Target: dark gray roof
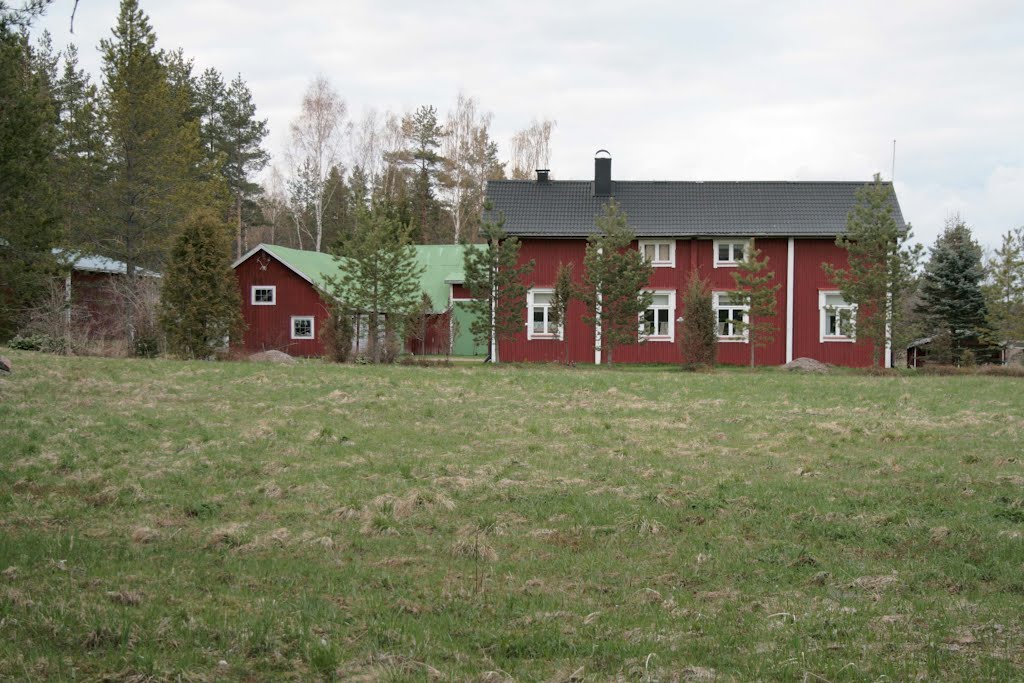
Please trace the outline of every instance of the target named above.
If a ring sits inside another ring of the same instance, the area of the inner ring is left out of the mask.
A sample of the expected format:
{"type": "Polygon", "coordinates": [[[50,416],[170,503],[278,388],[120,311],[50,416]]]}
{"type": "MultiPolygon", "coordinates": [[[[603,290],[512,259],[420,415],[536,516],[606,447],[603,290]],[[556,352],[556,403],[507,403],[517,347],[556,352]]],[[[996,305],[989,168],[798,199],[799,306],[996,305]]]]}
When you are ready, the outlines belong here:
{"type": "MultiPolygon", "coordinates": [[[[856,203],[855,193],[865,182],[795,182],[773,181],[734,182],[658,181],[614,181],[613,196],[627,214],[630,226],[637,236],[834,236],[845,231],[847,216],[856,203]]],[[[495,211],[504,214],[506,232],[520,236],[543,237],[584,237],[595,231],[595,220],[607,198],[593,196],[592,181],[562,181],[502,180],[488,182],[487,196],[495,211]]],[[[898,202],[893,194],[894,215],[899,225],[905,227],[898,202]]]]}

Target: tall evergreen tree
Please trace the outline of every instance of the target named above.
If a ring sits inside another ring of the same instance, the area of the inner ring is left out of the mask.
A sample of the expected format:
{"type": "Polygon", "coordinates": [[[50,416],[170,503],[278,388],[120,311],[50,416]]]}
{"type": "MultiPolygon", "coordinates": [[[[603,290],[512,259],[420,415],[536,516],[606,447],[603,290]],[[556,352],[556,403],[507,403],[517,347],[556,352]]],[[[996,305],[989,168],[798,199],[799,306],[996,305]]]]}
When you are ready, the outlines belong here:
{"type": "Polygon", "coordinates": [[[73,44],[64,51],[64,65],[56,85],[59,120],[55,158],[62,218],[62,244],[74,250],[93,250],[101,224],[100,205],[106,178],[103,135],[98,91],[86,72],[78,67],[78,50],[73,44]]]}
{"type": "Polygon", "coordinates": [[[109,171],[103,233],[100,237],[100,251],[125,262],[131,276],[139,266],[160,268],[172,243],[176,229],[196,206],[210,206],[223,199],[217,184],[209,178],[203,163],[189,64],[175,52],[169,61],[156,47],[156,37],[148,18],[135,0],[122,0],[119,16],[111,38],[101,41],[103,79],[103,112],[107,141],[107,165],[109,171]]]}
{"type": "Polygon", "coordinates": [[[13,334],[27,309],[43,291],[47,276],[53,272],[54,265],[51,249],[57,240],[59,229],[57,200],[54,190],[54,156],[57,143],[56,120],[49,76],[34,66],[32,51],[25,34],[15,28],[14,22],[23,18],[5,9],[0,14],[0,339],[7,339],[13,334]]]}
{"type": "Polygon", "coordinates": [[[906,339],[904,320],[905,299],[910,295],[921,252],[920,245],[908,243],[912,236],[909,225],[902,231],[894,218],[891,184],[883,183],[877,173],[872,182],[857,191],[857,204],[847,219],[846,232],[836,238],[836,244],[846,251],[848,259],[847,268],[839,268],[831,264],[823,264],[823,269],[839,289],[846,302],[857,306],[855,325],[857,337],[871,342],[873,364],[883,366],[887,341],[892,340],[894,347],[906,339]]]}
{"type": "Polygon", "coordinates": [[[754,367],[756,347],[765,347],[774,341],[775,324],[774,319],[777,314],[777,304],[776,295],[782,284],[772,284],[775,279],[775,271],[768,271],[768,257],[761,258],[761,251],[756,248],[752,240],[746,251],[746,258],[738,264],[736,270],[731,274],[737,289],[730,293],[731,302],[747,308],[747,317],[743,320],[734,321],[733,324],[739,334],[746,333],[750,351],[750,367],[754,367]]]}
{"type": "Polygon", "coordinates": [[[579,296],[587,305],[590,312],[584,319],[589,325],[594,325],[598,332],[598,346],[606,363],[612,364],[614,349],[619,346],[636,342],[638,337],[638,320],[652,303],[653,294],[645,289],[653,272],[653,267],[631,244],[635,236],[628,224],[628,218],[613,198],[604,207],[604,213],[596,218],[597,232],[588,237],[584,261],[585,272],[579,296]]]}
{"type": "Polygon", "coordinates": [[[340,244],[335,253],[339,262],[340,276],[331,282],[332,294],[351,310],[367,317],[369,359],[376,363],[392,360],[397,353],[408,318],[416,313],[422,300],[421,276],[423,271],[411,242],[409,226],[398,221],[389,206],[379,205],[370,210],[362,209],[358,216],[354,233],[340,244]]]}
{"type": "Polygon", "coordinates": [[[414,237],[418,243],[450,243],[452,236],[450,227],[442,222],[441,206],[437,198],[436,189],[443,158],[439,152],[444,128],[438,123],[436,108],[432,106],[421,106],[403,121],[403,126],[409,146],[404,155],[404,160],[416,170],[412,180],[411,207],[414,223],[414,237]]]}
{"type": "Polygon", "coordinates": [[[503,217],[485,219],[481,229],[481,237],[486,240],[485,244],[474,248],[467,248],[464,253],[464,285],[469,291],[473,299],[465,305],[473,317],[470,327],[470,332],[477,344],[487,344],[492,364],[499,362],[498,341],[509,338],[523,330],[523,313],[528,286],[524,280],[532,273],[535,264],[532,260],[524,264],[519,264],[520,243],[517,237],[507,235],[503,227],[503,217]]]}
{"type": "Polygon", "coordinates": [[[252,180],[253,176],[264,168],[269,161],[269,155],[261,144],[268,133],[267,120],[256,119],[256,108],[247,85],[239,74],[229,85],[225,83],[219,72],[211,68],[205,71],[199,79],[198,92],[201,114],[201,137],[208,159],[220,170],[232,199],[233,222],[235,226],[235,252],[238,257],[245,251],[244,227],[254,221],[255,201],[261,190],[260,185],[252,180]]]}
{"type": "Polygon", "coordinates": [[[981,248],[974,239],[970,229],[958,215],[948,218],[944,230],[930,250],[929,259],[925,266],[921,284],[921,300],[917,309],[933,327],[935,332],[948,333],[952,344],[953,362],[960,363],[966,346],[974,346],[988,334],[987,320],[988,314],[982,284],[985,277],[981,248]]]}
{"type": "Polygon", "coordinates": [[[989,316],[989,323],[999,343],[1024,340],[1024,227],[1020,227],[1004,234],[999,248],[994,252],[987,265],[989,279],[984,288],[989,316]]]}
{"type": "Polygon", "coordinates": [[[167,338],[169,350],[176,355],[188,358],[207,358],[223,347],[228,339],[236,341],[243,328],[240,297],[237,282],[231,267],[231,255],[228,226],[210,208],[190,214],[175,243],[162,281],[160,321],[167,338]]]}

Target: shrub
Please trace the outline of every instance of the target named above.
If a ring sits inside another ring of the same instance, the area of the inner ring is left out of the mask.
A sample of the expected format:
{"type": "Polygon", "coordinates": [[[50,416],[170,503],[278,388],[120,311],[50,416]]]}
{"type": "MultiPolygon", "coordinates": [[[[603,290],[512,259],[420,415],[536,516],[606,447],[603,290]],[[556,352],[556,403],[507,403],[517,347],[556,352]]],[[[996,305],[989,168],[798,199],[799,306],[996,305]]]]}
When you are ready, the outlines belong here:
{"type": "Polygon", "coordinates": [[[715,316],[710,283],[693,272],[688,282],[682,300],[683,318],[681,325],[681,349],[684,362],[689,367],[713,367],[717,361],[717,324],[715,316]]]}
{"type": "Polygon", "coordinates": [[[327,359],[341,363],[348,361],[351,354],[353,341],[353,319],[347,308],[342,304],[338,303],[334,307],[330,315],[321,328],[321,340],[324,346],[327,359]]]}

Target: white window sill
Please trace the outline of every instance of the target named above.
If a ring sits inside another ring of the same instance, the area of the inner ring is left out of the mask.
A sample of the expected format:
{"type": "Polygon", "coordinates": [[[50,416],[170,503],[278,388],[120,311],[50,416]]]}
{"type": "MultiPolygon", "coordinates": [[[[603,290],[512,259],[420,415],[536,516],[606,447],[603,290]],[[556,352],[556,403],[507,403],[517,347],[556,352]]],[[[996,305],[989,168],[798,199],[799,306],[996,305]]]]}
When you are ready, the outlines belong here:
{"type": "Polygon", "coordinates": [[[739,262],[714,262],[714,268],[731,268],[738,267],[739,262]]]}
{"type": "Polygon", "coordinates": [[[835,342],[842,343],[852,343],[856,341],[855,338],[847,337],[823,337],[820,339],[820,343],[831,343],[835,342]]]}
{"type": "Polygon", "coordinates": [[[639,336],[639,340],[646,343],[670,343],[674,341],[673,337],[667,336],[644,336],[639,336]]]}
{"type": "Polygon", "coordinates": [[[653,261],[649,264],[654,268],[674,268],[675,264],[672,262],[655,262],[653,261]]]}
{"type": "Polygon", "coordinates": [[[718,337],[718,342],[727,343],[746,343],[749,341],[745,338],[741,337],[718,337]]]}
{"type": "Polygon", "coordinates": [[[256,306],[272,306],[276,305],[276,302],[252,302],[251,305],[256,306]]]}

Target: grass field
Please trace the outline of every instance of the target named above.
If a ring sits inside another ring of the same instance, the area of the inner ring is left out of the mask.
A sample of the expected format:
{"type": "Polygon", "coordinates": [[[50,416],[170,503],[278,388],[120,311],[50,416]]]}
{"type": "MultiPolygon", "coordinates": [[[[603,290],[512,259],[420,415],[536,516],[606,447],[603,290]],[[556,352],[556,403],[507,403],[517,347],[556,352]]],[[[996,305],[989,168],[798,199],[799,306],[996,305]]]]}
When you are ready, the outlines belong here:
{"type": "Polygon", "coordinates": [[[1024,381],[997,377],[796,376],[777,371],[689,374],[668,368],[568,369],[553,367],[384,367],[78,359],[8,351],[17,372],[0,380],[0,678],[32,680],[177,680],[778,681],[1023,680],[1024,667],[1024,381]]]}

